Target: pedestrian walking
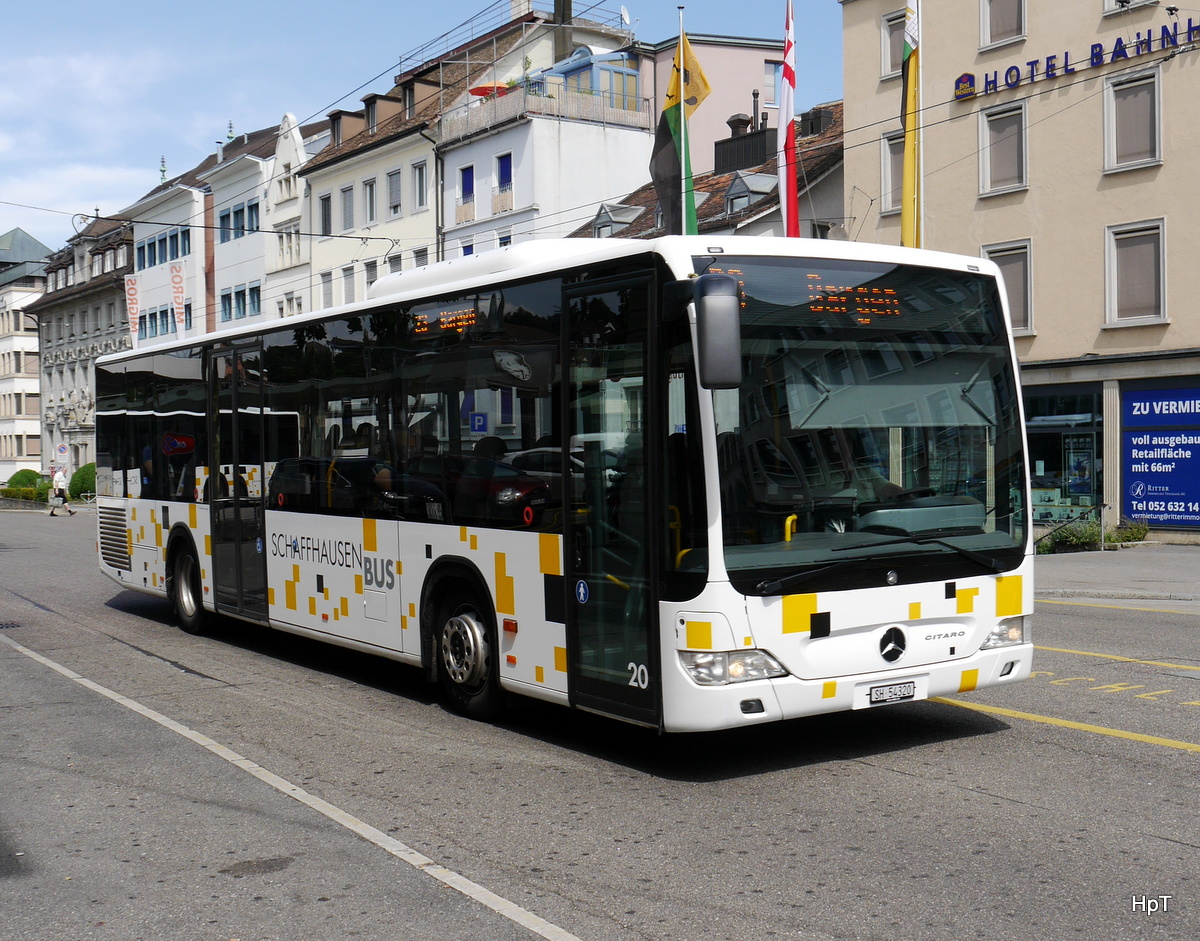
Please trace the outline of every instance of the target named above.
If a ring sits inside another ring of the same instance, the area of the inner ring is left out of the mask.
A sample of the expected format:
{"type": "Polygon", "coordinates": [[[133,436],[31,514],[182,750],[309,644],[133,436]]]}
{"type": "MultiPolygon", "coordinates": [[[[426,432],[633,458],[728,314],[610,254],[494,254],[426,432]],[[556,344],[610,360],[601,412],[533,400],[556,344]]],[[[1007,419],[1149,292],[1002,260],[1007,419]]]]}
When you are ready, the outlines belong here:
{"type": "Polygon", "coordinates": [[[76,513],[69,505],[69,497],[67,491],[67,480],[64,470],[60,466],[55,473],[52,480],[53,492],[50,502],[49,516],[56,516],[56,509],[61,508],[65,509],[71,517],[76,513]]]}

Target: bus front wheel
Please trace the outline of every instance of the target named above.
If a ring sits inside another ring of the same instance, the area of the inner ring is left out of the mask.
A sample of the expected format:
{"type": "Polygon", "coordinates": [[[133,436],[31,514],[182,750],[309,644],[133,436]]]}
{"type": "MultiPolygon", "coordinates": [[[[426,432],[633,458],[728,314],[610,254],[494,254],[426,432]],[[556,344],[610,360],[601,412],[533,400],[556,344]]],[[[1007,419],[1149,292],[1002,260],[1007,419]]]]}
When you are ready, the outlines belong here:
{"type": "Polygon", "coordinates": [[[182,630],[191,634],[200,634],[204,632],[206,616],[202,601],[199,564],[193,549],[189,545],[177,552],[173,560],[172,571],[171,597],[174,610],[182,630]]]}
{"type": "Polygon", "coordinates": [[[491,619],[472,596],[449,591],[457,600],[443,604],[436,622],[435,651],[440,682],[451,707],[458,713],[477,719],[491,719],[498,713],[502,697],[497,678],[491,619]]]}

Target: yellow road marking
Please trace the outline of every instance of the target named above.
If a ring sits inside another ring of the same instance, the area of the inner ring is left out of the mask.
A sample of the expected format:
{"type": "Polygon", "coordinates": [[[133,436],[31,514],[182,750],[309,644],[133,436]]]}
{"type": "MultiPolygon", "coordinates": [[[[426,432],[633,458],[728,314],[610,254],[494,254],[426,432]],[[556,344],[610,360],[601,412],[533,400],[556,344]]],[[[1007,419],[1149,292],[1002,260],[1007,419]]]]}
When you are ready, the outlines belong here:
{"type": "Polygon", "coordinates": [[[1154,661],[1149,661],[1115,655],[1041,646],[1035,646],[1035,650],[1051,652],[1058,652],[1083,656],[1103,658],[1121,662],[1132,663],[1157,666],[1183,670],[1200,671],[1200,666],[1196,666],[1154,661]]]}
{"type": "Polygon", "coordinates": [[[1200,744],[1191,743],[1062,719],[940,697],[931,697],[929,701],[952,705],[984,713],[1056,726],[1192,752],[1200,753],[1200,744]]]}
{"type": "Polygon", "coordinates": [[[1160,609],[1125,605],[1103,604],[1059,600],[1041,599],[1035,599],[1037,604],[1065,605],[1146,612],[1154,613],[1177,614],[1191,616],[1196,616],[1193,612],[1170,609],[1160,609]]]}

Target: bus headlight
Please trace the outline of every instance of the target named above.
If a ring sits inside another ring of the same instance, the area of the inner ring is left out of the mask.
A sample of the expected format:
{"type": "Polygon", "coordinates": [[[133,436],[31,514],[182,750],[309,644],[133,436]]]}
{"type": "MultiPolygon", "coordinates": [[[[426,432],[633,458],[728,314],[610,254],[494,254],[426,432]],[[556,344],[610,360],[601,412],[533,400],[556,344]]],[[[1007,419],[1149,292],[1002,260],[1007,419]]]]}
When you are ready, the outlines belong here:
{"type": "Polygon", "coordinates": [[[1021,616],[1001,620],[996,629],[992,631],[980,648],[987,649],[1024,643],[1029,640],[1028,632],[1027,617],[1021,616]]]}
{"type": "Polygon", "coordinates": [[[678,651],[680,662],[691,679],[699,685],[713,686],[785,676],[787,672],[779,662],[765,651],[752,649],[736,651],[678,651]]]}

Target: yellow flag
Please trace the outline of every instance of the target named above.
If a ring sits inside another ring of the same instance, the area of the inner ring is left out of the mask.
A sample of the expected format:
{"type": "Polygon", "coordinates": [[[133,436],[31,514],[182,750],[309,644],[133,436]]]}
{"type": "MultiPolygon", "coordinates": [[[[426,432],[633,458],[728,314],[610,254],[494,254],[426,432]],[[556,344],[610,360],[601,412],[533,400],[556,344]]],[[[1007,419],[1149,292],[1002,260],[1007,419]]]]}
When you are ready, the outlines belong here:
{"type": "Polygon", "coordinates": [[[691,117],[692,113],[709,95],[711,88],[685,34],[680,41],[681,49],[677,51],[664,105],[664,111],[679,104],[681,100],[680,90],[681,82],[680,72],[682,69],[682,101],[685,106],[687,119],[691,117]]]}

